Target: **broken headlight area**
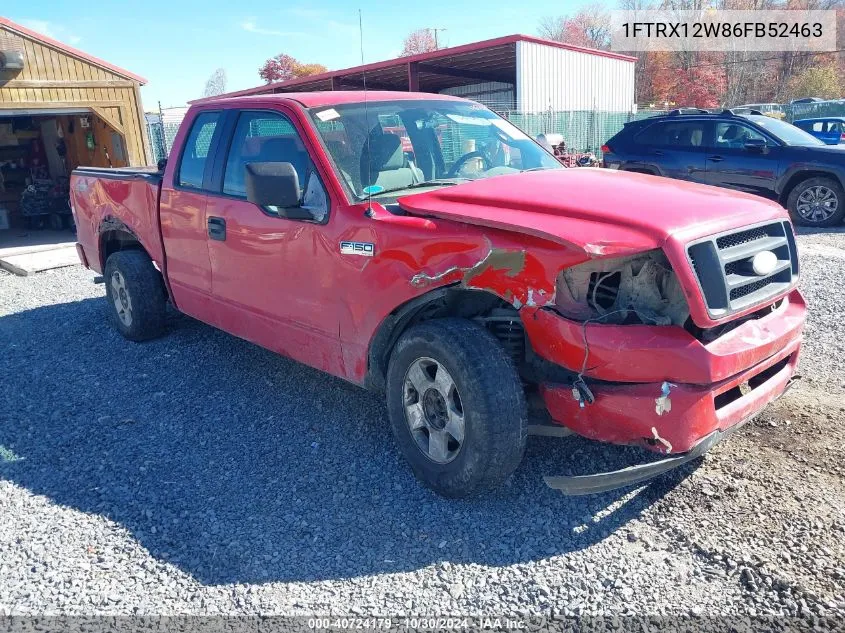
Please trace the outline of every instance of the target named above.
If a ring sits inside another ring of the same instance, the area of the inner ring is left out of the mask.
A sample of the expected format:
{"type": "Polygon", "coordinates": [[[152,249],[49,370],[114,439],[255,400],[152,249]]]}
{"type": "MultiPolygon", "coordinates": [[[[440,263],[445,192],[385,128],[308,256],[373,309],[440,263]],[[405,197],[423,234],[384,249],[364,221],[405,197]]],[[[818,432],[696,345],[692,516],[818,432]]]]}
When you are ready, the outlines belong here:
{"type": "Polygon", "coordinates": [[[556,305],[562,315],[575,320],[617,324],[684,325],[689,316],[689,307],[678,279],[664,253],[658,249],[631,256],[593,260],[565,269],[557,276],[556,305]]]}

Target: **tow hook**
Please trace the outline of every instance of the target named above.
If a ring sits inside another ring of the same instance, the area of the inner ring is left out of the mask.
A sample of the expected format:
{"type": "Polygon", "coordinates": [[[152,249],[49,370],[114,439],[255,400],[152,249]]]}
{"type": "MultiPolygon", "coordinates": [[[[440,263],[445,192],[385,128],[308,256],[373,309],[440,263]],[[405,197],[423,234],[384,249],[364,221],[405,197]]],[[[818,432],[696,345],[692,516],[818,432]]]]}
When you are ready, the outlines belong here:
{"type": "Polygon", "coordinates": [[[573,382],[572,387],[572,391],[573,399],[578,400],[580,408],[585,408],[586,404],[593,404],[595,401],[595,396],[584,381],[582,377],[578,376],[573,382]]]}

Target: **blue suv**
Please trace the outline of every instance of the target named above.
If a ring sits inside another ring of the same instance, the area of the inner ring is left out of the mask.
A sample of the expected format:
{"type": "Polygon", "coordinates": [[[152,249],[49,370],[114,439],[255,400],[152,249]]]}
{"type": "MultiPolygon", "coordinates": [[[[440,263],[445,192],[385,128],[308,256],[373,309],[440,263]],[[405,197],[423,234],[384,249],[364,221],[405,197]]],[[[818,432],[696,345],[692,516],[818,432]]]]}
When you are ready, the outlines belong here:
{"type": "Polygon", "coordinates": [[[772,199],[786,207],[797,224],[820,227],[841,223],[845,214],[845,145],[829,146],[795,126],[752,111],[741,114],[727,110],[717,113],[696,109],[681,109],[663,115],[628,123],[602,147],[604,167],[645,173],[745,191],[772,199]]]}
{"type": "Polygon", "coordinates": [[[811,118],[798,120],[794,121],[794,125],[814,136],[828,145],[837,145],[841,143],[845,143],[845,117],[827,117],[825,118],[811,118]]]}

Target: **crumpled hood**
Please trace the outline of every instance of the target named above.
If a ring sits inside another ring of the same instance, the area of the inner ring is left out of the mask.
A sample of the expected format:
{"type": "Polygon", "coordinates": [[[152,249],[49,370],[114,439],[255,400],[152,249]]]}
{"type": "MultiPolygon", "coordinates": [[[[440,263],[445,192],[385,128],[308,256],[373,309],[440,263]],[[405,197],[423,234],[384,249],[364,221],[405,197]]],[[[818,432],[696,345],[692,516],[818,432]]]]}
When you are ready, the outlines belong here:
{"type": "Polygon", "coordinates": [[[787,217],[785,210],[776,203],[748,194],[656,176],[594,168],[571,168],[522,173],[484,179],[400,198],[397,202],[406,212],[532,235],[583,250],[593,256],[619,255],[660,247],[670,237],[684,242],[741,226],[787,217]]]}

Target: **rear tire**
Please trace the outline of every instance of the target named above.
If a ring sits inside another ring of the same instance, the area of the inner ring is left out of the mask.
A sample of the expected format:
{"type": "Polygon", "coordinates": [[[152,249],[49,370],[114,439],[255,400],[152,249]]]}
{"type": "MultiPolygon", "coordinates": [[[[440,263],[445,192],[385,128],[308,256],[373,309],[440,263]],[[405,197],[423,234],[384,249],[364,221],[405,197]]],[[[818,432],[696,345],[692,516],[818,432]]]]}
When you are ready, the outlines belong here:
{"type": "Polygon", "coordinates": [[[470,496],[497,486],[506,480],[518,466],[524,454],[527,431],[526,403],[522,386],[512,361],[495,338],[483,328],[467,320],[450,318],[427,321],[410,329],[401,336],[392,353],[387,374],[386,389],[388,412],[395,439],[417,478],[424,484],[443,496],[455,498],[470,496]]]}
{"type": "Polygon", "coordinates": [[[105,283],[110,315],[114,326],[125,338],[135,341],[142,341],[160,336],[164,330],[166,303],[166,297],[160,274],[147,254],[139,250],[130,250],[113,253],[107,260],[104,272],[105,283]]]}
{"type": "Polygon", "coordinates": [[[802,226],[825,227],[833,226],[841,223],[845,214],[845,192],[842,187],[835,179],[823,177],[805,179],[793,188],[788,197],[786,206],[794,222],[802,226]]]}

